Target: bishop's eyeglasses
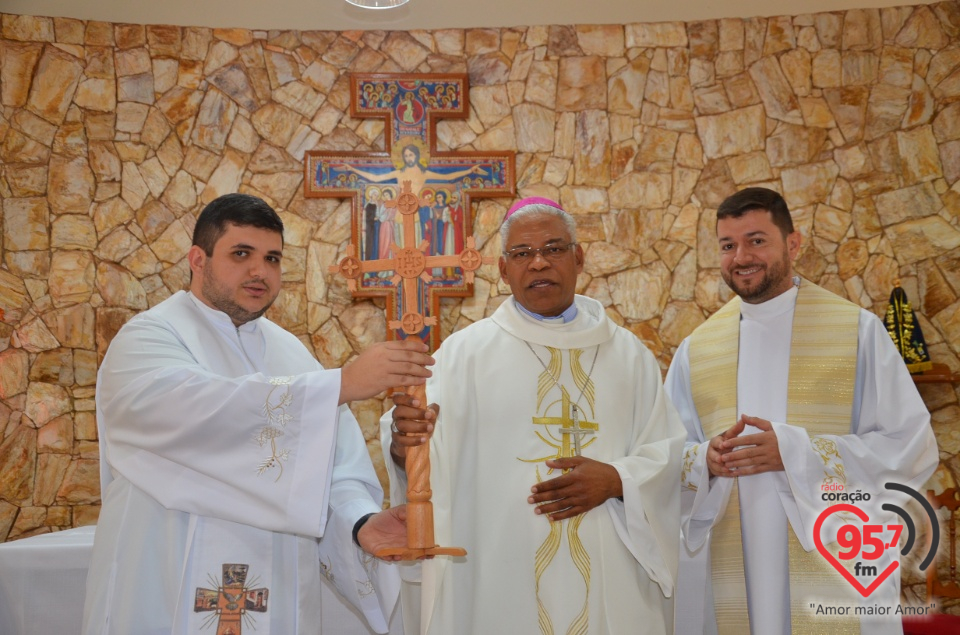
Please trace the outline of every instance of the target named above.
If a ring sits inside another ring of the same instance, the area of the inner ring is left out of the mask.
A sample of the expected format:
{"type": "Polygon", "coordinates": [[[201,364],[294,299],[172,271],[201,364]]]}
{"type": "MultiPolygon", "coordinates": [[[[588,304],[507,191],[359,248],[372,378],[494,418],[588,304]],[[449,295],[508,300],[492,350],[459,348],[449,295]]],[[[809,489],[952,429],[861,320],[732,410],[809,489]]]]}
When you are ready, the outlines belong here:
{"type": "Polygon", "coordinates": [[[549,262],[557,262],[572,248],[578,243],[572,242],[569,243],[553,243],[540,248],[535,248],[524,246],[516,247],[503,252],[504,257],[510,262],[521,265],[530,263],[534,258],[537,253],[549,262]]]}

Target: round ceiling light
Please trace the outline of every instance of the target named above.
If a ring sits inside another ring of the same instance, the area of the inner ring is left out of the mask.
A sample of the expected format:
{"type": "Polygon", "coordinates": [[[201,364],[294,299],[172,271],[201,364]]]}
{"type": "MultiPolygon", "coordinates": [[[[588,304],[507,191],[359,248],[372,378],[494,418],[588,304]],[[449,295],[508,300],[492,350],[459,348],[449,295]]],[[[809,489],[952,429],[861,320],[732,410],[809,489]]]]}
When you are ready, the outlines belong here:
{"type": "Polygon", "coordinates": [[[406,4],[410,0],[346,0],[346,2],[355,6],[367,9],[388,9],[398,7],[406,4]]]}

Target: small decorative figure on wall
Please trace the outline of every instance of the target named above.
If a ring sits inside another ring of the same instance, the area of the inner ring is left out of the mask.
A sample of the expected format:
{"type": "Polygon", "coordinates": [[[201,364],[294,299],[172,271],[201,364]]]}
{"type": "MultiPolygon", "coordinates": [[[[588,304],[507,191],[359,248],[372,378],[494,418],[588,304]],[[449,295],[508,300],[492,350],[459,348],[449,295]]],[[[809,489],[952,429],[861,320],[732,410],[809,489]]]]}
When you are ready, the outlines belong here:
{"type": "Polygon", "coordinates": [[[883,320],[889,334],[904,360],[911,374],[923,373],[932,369],[933,367],[920,325],[917,321],[905,291],[901,287],[898,279],[891,293],[888,307],[883,320]]]}

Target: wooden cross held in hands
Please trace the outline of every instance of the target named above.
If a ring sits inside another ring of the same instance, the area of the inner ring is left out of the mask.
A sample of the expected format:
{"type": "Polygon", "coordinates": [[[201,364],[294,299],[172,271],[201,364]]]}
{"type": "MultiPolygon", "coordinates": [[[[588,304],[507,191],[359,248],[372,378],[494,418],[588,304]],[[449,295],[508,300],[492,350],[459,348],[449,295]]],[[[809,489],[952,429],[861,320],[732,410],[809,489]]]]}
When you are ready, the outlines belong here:
{"type": "MultiPolygon", "coordinates": [[[[385,297],[388,320],[387,338],[419,337],[436,349],[440,343],[438,321],[440,297],[467,297],[473,293],[474,272],[485,262],[471,236],[473,198],[512,195],[515,191],[514,154],[504,152],[440,150],[437,146],[437,124],[440,119],[467,119],[470,115],[468,81],[466,74],[370,74],[350,75],[350,118],[383,119],[383,151],[368,152],[348,150],[310,151],[305,156],[304,197],[351,198],[352,240],[340,264],[332,268],[346,278],[349,289],[355,297],[385,297]]],[[[408,548],[375,554],[412,559],[430,555],[464,555],[463,549],[437,547],[434,540],[428,444],[408,450],[406,461],[408,481],[408,548]]],[[[421,386],[408,391],[426,405],[425,390],[421,386]]],[[[333,140],[331,147],[344,144],[333,140]]]]}
{"type": "MultiPolygon", "coordinates": [[[[364,273],[393,271],[392,284],[403,285],[403,307],[400,320],[390,321],[387,326],[392,329],[400,329],[409,336],[418,334],[424,327],[438,324],[436,316],[425,316],[418,312],[416,298],[417,278],[429,283],[433,279],[427,269],[445,267],[461,267],[468,284],[473,282],[474,272],[483,264],[489,264],[493,260],[481,256],[471,235],[466,239],[465,248],[460,254],[428,256],[429,241],[424,240],[414,248],[416,215],[421,205],[420,199],[412,193],[410,181],[403,181],[401,193],[394,204],[402,219],[404,249],[394,243],[392,252],[398,255],[393,259],[361,260],[356,257],[355,244],[348,245],[347,255],[339,264],[330,266],[330,273],[338,272],[347,279],[348,288],[354,292],[357,281],[364,273]]],[[[405,466],[408,479],[407,498],[407,547],[383,549],[374,554],[379,557],[399,556],[404,560],[414,560],[429,555],[444,555],[461,556],[466,554],[465,549],[453,547],[440,547],[435,543],[433,522],[432,493],[429,483],[430,476],[429,443],[407,449],[405,466]]],[[[426,405],[425,386],[409,387],[407,392],[426,405]]]]}

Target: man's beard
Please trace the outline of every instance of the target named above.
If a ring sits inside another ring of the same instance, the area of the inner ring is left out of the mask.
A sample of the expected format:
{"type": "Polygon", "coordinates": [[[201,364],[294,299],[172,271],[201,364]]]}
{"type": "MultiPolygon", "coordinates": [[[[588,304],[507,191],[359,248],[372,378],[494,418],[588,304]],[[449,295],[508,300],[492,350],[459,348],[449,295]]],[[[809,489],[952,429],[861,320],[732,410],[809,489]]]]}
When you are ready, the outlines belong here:
{"type": "MultiPolygon", "coordinates": [[[[753,286],[745,287],[735,282],[736,278],[735,271],[729,273],[721,269],[721,275],[727,284],[743,301],[755,304],[764,302],[779,294],[773,294],[788,276],[788,255],[784,253],[784,258],[768,266],[762,265],[763,278],[753,286]]],[[[758,265],[751,265],[747,267],[737,267],[737,269],[748,269],[758,265]]]]}
{"type": "MultiPolygon", "coordinates": [[[[261,317],[270,307],[277,297],[272,298],[262,309],[253,312],[246,309],[233,300],[229,292],[224,290],[218,283],[219,281],[214,277],[208,275],[204,277],[201,289],[204,296],[214,307],[228,315],[235,324],[241,325],[261,317]]],[[[265,285],[264,281],[257,281],[265,285]]]]}

